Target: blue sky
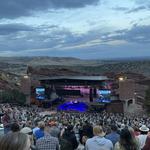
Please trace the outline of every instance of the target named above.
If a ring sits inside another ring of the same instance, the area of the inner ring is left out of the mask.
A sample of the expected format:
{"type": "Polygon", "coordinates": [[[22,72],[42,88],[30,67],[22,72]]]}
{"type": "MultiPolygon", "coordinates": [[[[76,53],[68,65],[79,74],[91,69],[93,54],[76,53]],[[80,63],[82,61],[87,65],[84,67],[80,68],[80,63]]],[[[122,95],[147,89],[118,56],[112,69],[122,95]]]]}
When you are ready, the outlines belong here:
{"type": "Polygon", "coordinates": [[[1,0],[0,11],[0,56],[45,56],[74,57],[90,59],[94,59],[131,57],[150,56],[150,0],[1,0]]]}

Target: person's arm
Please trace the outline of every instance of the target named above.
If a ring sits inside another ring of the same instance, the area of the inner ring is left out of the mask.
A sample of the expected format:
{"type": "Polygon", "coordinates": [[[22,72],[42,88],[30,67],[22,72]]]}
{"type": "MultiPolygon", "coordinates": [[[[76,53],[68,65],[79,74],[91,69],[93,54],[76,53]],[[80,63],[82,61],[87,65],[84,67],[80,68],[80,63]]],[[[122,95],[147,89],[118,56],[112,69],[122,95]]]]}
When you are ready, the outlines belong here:
{"type": "Polygon", "coordinates": [[[119,142],[117,142],[114,147],[114,150],[120,150],[119,142]]]}
{"type": "Polygon", "coordinates": [[[85,150],[88,150],[88,143],[87,142],[89,141],[86,141],[85,146],[85,150]]]}

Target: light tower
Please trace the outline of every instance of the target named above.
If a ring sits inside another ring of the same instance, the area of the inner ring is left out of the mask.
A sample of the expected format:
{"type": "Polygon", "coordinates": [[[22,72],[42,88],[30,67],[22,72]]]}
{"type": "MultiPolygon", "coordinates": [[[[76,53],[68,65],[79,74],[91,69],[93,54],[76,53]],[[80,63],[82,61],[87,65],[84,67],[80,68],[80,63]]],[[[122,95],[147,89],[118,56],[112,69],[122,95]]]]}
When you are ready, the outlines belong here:
{"type": "Polygon", "coordinates": [[[26,75],[24,75],[21,79],[21,92],[25,94],[26,96],[26,104],[29,104],[30,106],[30,100],[31,102],[30,98],[31,90],[31,81],[30,76],[26,75]]]}

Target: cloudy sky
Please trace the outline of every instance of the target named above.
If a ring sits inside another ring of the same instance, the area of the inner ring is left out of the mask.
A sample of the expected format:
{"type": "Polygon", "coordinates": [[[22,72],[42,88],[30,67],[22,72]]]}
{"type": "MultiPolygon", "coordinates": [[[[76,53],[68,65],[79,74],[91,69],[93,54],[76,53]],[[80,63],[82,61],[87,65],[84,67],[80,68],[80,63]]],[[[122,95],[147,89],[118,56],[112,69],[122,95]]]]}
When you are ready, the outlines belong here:
{"type": "Polygon", "coordinates": [[[68,56],[88,59],[99,58],[103,59],[104,58],[133,57],[146,56],[150,56],[150,0],[0,0],[0,56],[51,56],[68,57],[68,56]]]}

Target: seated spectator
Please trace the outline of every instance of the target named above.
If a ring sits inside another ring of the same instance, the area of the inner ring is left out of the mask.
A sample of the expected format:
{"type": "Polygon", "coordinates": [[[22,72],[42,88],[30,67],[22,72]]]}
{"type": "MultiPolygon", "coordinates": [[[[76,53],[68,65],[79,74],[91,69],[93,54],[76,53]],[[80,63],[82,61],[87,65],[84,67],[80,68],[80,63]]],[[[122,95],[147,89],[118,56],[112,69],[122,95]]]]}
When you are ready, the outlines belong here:
{"type": "Polygon", "coordinates": [[[105,135],[101,126],[95,126],[93,129],[93,131],[94,137],[87,140],[86,142],[85,149],[88,150],[113,150],[113,146],[112,142],[104,137],[105,135]]]}
{"type": "Polygon", "coordinates": [[[0,138],[0,149],[3,150],[30,150],[30,141],[29,137],[25,134],[18,132],[14,132],[16,133],[9,133],[0,138]]]}

